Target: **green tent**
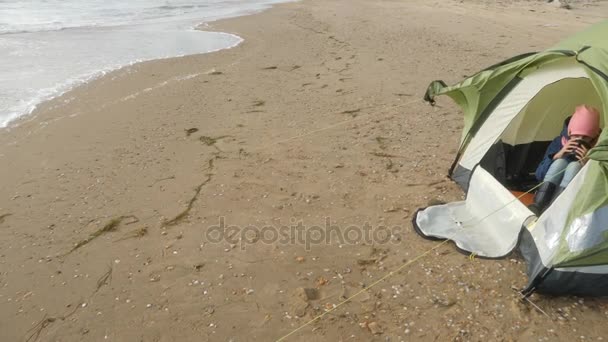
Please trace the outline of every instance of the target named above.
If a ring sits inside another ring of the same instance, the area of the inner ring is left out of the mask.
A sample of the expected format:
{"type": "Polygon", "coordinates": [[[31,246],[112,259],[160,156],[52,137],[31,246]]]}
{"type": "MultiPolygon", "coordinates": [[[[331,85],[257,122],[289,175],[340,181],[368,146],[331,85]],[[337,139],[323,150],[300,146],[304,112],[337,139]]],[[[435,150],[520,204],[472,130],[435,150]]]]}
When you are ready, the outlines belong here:
{"type": "Polygon", "coordinates": [[[589,160],[568,187],[540,217],[536,217],[514,194],[529,191],[537,184],[533,173],[550,141],[560,133],[564,122],[581,103],[601,109],[603,128],[608,119],[608,20],[597,24],[545,51],[517,56],[483,70],[451,87],[440,81],[431,82],[424,99],[434,105],[436,95],[447,95],[461,107],[464,113],[464,127],[458,153],[449,174],[467,193],[466,200],[420,209],[413,220],[415,229],[424,237],[453,240],[459,249],[488,258],[503,258],[518,247],[528,263],[529,284],[526,293],[536,290],[547,293],[562,294],[608,295],[608,129],[604,129],[597,144],[589,153],[589,160]]]}

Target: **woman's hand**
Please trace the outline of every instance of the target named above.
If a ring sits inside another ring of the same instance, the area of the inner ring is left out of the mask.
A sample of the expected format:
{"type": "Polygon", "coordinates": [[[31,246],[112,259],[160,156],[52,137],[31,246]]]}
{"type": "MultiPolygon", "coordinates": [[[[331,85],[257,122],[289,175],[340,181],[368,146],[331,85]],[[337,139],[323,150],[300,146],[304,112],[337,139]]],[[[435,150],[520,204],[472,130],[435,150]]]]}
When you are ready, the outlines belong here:
{"type": "Polygon", "coordinates": [[[586,161],[586,159],[585,158],[589,150],[587,147],[582,144],[581,144],[575,148],[574,151],[575,154],[577,158],[580,162],[584,164],[586,161]]]}
{"type": "Polygon", "coordinates": [[[578,142],[571,139],[563,146],[561,150],[556,153],[553,157],[553,161],[561,158],[566,154],[574,152],[578,147],[578,142]]]}

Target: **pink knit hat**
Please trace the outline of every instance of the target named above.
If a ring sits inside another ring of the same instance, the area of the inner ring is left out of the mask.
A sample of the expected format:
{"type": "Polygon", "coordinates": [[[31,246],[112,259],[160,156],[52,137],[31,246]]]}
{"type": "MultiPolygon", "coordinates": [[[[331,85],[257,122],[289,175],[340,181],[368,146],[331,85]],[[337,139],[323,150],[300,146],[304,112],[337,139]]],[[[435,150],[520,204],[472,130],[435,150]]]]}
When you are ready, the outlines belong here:
{"type": "Polygon", "coordinates": [[[595,108],[585,105],[579,105],[576,109],[569,123],[568,130],[570,135],[582,135],[594,138],[598,136],[600,132],[600,115],[599,111],[595,108]]]}

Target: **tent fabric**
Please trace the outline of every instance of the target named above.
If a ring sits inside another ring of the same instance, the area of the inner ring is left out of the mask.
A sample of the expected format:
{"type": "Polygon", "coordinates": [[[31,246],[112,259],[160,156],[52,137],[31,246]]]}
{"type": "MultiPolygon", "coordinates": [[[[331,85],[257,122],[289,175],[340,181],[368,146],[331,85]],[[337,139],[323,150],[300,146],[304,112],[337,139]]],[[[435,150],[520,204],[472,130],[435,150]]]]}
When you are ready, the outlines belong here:
{"type": "Polygon", "coordinates": [[[527,267],[527,272],[532,280],[522,292],[527,295],[535,291],[553,295],[569,295],[592,296],[608,296],[608,277],[605,276],[608,271],[608,267],[604,266],[596,266],[577,268],[556,268],[549,272],[550,269],[542,263],[534,240],[528,230],[524,229],[522,232],[519,243],[519,251],[526,261],[527,267]]]}
{"type": "Polygon", "coordinates": [[[528,259],[537,264],[529,269],[530,285],[549,291],[561,281],[568,282],[564,287],[575,294],[589,290],[577,282],[592,278],[603,284],[608,284],[608,129],[603,130],[595,147],[590,151],[584,168],[566,190],[533,224],[527,218],[527,210],[506,188],[501,177],[490,173],[479,166],[482,161],[493,157],[492,148],[498,144],[506,144],[508,148],[549,141],[565,117],[573,112],[575,106],[583,103],[597,107],[602,114],[602,126],[608,122],[608,20],[605,20],[545,51],[520,55],[485,69],[452,86],[440,81],[433,81],[427,89],[424,99],[433,104],[436,96],[447,95],[461,107],[464,117],[464,125],[456,160],[450,171],[451,177],[467,187],[467,197],[465,201],[427,208],[418,212],[414,222],[423,235],[453,239],[459,248],[490,257],[502,255],[514,246],[522,226],[529,236],[528,247],[522,248],[538,257],[528,259]],[[464,230],[462,222],[478,218],[495,210],[482,224],[471,224],[464,230]],[[540,281],[549,281],[541,286],[540,281]],[[498,210],[497,205],[506,207],[498,210]]]}
{"type": "MultiPolygon", "coordinates": [[[[599,108],[602,104],[600,99],[588,77],[585,75],[577,78],[573,76],[565,78],[544,86],[513,119],[502,136],[503,142],[513,145],[531,143],[535,141],[551,141],[563,128],[563,121],[573,113],[575,106],[584,103],[599,108]]],[[[584,73],[583,69],[579,67],[578,70],[584,73]]]]}
{"type": "Polygon", "coordinates": [[[559,251],[559,255],[555,261],[556,265],[561,267],[570,266],[608,264],[608,233],[604,229],[608,228],[608,217],[605,213],[608,205],[608,166],[606,162],[590,161],[588,167],[588,180],[581,186],[580,190],[572,202],[572,207],[568,213],[568,216],[562,236],[559,251]],[[585,229],[597,239],[598,244],[582,250],[573,248],[569,241],[575,232],[585,229]],[[597,231],[592,230],[594,226],[598,230],[602,228],[603,234],[596,235],[597,231]]]}
{"type": "Polygon", "coordinates": [[[455,242],[460,249],[487,258],[494,258],[506,256],[515,248],[522,225],[525,220],[533,215],[531,211],[520,202],[491,175],[480,166],[474,170],[466,200],[427,208],[417,213],[415,224],[424,236],[441,239],[449,239],[455,242]],[[502,211],[501,215],[493,215],[498,211],[502,211]]]}
{"type": "Polygon", "coordinates": [[[463,135],[461,141],[461,146],[464,147],[467,142],[467,137],[476,132],[476,130],[485,120],[490,111],[494,108],[488,106],[494,102],[496,103],[502,99],[500,93],[510,84],[523,69],[537,67],[543,64],[565,56],[574,56],[574,52],[567,53],[563,51],[546,51],[526,57],[509,64],[499,66],[495,69],[485,70],[462,81],[452,86],[447,86],[441,81],[435,81],[430,84],[424,98],[433,103],[435,97],[439,95],[446,95],[450,97],[463,109],[464,115],[464,120],[463,135]]]}
{"type": "MultiPolygon", "coordinates": [[[[526,115],[518,115],[539,92],[549,84],[568,78],[588,78],[584,69],[570,60],[564,60],[547,66],[523,79],[501,102],[494,110],[492,114],[492,119],[482,126],[471,140],[464,153],[460,163],[464,167],[471,169],[480,161],[491,146],[513,121],[514,117],[524,118],[526,115]]],[[[550,105],[546,105],[541,108],[534,108],[534,118],[546,115],[546,111],[567,110],[566,115],[576,104],[569,104],[565,101],[553,101],[550,105]]],[[[527,135],[515,137],[503,136],[503,141],[512,144],[533,141],[533,135],[537,130],[530,130],[527,135]]],[[[546,123],[557,123],[557,130],[561,130],[561,121],[551,120],[546,123]]],[[[551,140],[555,136],[551,133],[547,140],[551,140]]],[[[547,129],[550,133],[556,130],[547,129]]],[[[567,95],[560,98],[568,99],[567,95]]]]}
{"type": "Polygon", "coordinates": [[[568,219],[569,209],[572,202],[576,197],[582,186],[587,180],[589,176],[588,174],[590,170],[589,165],[586,165],[575,177],[564,191],[544,213],[537,219],[533,225],[528,227],[536,243],[539,254],[542,260],[545,265],[551,265],[557,254],[559,247],[563,230],[568,219]]]}

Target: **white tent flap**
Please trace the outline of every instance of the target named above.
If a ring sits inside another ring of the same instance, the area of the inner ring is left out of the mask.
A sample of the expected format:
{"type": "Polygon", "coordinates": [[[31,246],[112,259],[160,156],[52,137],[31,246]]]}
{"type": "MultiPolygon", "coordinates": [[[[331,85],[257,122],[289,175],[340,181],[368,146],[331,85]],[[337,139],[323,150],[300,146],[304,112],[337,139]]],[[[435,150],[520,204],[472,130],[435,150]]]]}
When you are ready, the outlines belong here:
{"type": "Polygon", "coordinates": [[[515,248],[521,228],[527,218],[532,217],[532,213],[491,175],[481,167],[477,167],[473,172],[466,200],[447,204],[429,207],[419,212],[415,221],[418,229],[426,236],[453,240],[460,249],[485,257],[495,258],[505,256],[515,248]]]}

